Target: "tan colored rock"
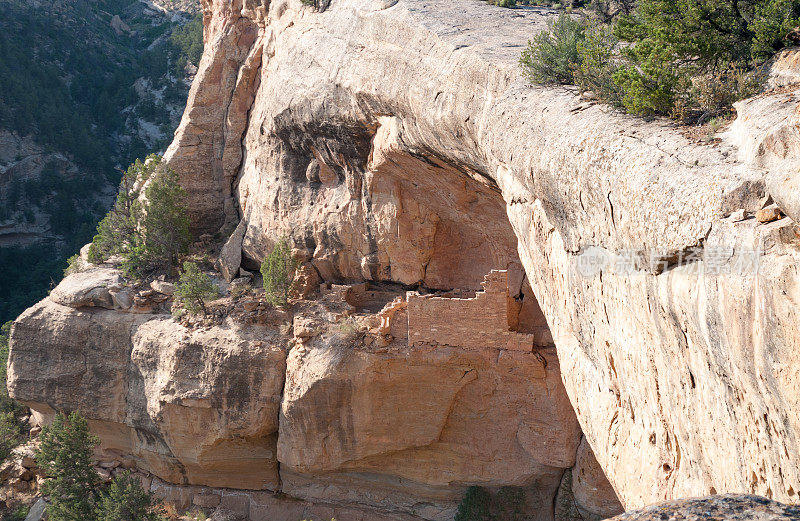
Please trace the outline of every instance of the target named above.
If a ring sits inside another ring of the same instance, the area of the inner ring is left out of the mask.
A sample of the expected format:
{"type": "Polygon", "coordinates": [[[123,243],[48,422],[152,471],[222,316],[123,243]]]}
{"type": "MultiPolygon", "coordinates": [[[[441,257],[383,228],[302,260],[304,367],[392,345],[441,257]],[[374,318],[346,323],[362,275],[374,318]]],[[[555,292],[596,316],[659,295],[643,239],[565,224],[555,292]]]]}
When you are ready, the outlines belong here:
{"type": "Polygon", "coordinates": [[[189,96],[183,119],[172,144],[165,153],[165,160],[181,177],[181,181],[191,197],[189,209],[195,231],[214,233],[227,223],[236,225],[235,207],[225,201],[232,201],[231,184],[236,175],[242,159],[241,137],[248,121],[248,114],[259,78],[263,47],[263,40],[259,36],[259,27],[265,17],[264,6],[249,1],[246,9],[238,0],[228,9],[217,3],[207,4],[204,13],[204,58],[199,65],[189,96]],[[213,214],[209,220],[204,218],[213,214]]]}
{"type": "Polygon", "coordinates": [[[766,223],[771,222],[777,220],[781,217],[781,213],[779,209],[772,207],[761,209],[755,213],[756,220],[761,223],[766,223]]]}
{"type": "Polygon", "coordinates": [[[572,472],[572,489],[575,500],[581,508],[603,519],[621,514],[624,510],[615,492],[597,461],[587,441],[583,438],[578,449],[576,457],[576,464],[572,472]]]}
{"type": "Polygon", "coordinates": [[[215,494],[196,494],[192,499],[193,504],[202,508],[214,508],[218,506],[220,502],[220,496],[215,494]]]}
{"type": "Polygon", "coordinates": [[[310,338],[316,335],[320,328],[319,321],[315,319],[301,316],[296,316],[293,321],[293,329],[295,337],[302,339],[310,338]]]}
{"type": "Polygon", "coordinates": [[[137,466],[172,481],[260,489],[277,487],[277,464],[275,452],[278,410],[284,372],[283,340],[274,348],[269,342],[279,334],[254,325],[244,329],[237,326],[213,327],[203,331],[189,331],[167,316],[150,316],[108,311],[86,312],[44,301],[19,317],[11,338],[14,354],[10,357],[9,388],[11,395],[31,406],[39,419],[46,422],[55,414],[48,404],[54,404],[65,410],[79,410],[89,418],[90,427],[101,439],[103,451],[114,456],[124,453],[135,460],[137,466]]]}
{"type": "Polygon", "coordinates": [[[98,468],[97,473],[103,483],[110,483],[112,480],[112,475],[110,470],[105,468],[98,468]]]}
{"type": "MultiPolygon", "coordinates": [[[[295,496],[376,505],[430,519],[450,517],[463,484],[536,484],[545,505],[565,468],[571,466],[579,433],[568,428],[566,401],[555,383],[561,380],[601,467],[628,508],[663,499],[732,491],[757,493],[796,503],[800,479],[800,362],[798,248],[779,237],[779,224],[725,219],[735,211],[756,212],[767,192],[788,216],[798,222],[794,176],[798,170],[798,91],[774,92],[737,104],[737,120],[714,147],[693,144],[666,122],[636,119],[582,100],[570,89],[529,86],[518,66],[520,45],[546,26],[541,9],[503,10],[472,2],[339,0],[320,14],[298,2],[233,1],[204,3],[206,48],[183,120],[166,157],[190,193],[193,229],[214,232],[244,222],[241,262],[256,266],[280,236],[289,236],[293,247],[312,250],[311,263],[326,284],[365,281],[398,283],[442,290],[479,290],[485,273],[522,263],[531,292],[510,290],[530,318],[541,309],[559,356],[546,349],[529,352],[445,346],[359,348],[324,337],[290,353],[277,446],[286,490],[295,496]],[[579,271],[586,252],[632,261],[627,272],[604,269],[590,276],[579,271]],[[746,252],[758,252],[758,270],[736,268],[746,252]]],[[[46,301],[23,314],[12,335],[10,389],[44,417],[50,406],[91,405],[113,419],[93,419],[93,428],[169,480],[212,480],[223,465],[210,447],[266,425],[251,409],[231,420],[221,389],[237,389],[209,365],[241,334],[215,329],[191,332],[191,342],[160,321],[134,345],[119,331],[134,324],[95,310],[74,311],[46,301]],[[193,342],[210,348],[188,357],[193,342]],[[134,348],[136,364],[119,357],[134,348]],[[131,372],[130,391],[119,384],[131,372]]],[[[260,359],[231,366],[247,377],[241,388],[253,388],[260,359]]],[[[259,452],[260,471],[274,477],[273,459],[259,452]]],[[[250,503],[233,494],[220,503],[250,503]]]]}
{"type": "Polygon", "coordinates": [[[797,94],[768,95],[739,105],[739,121],[715,148],[693,144],[663,122],[637,120],[583,101],[570,91],[528,86],[518,67],[519,43],[527,41],[546,21],[537,11],[505,12],[476,4],[401,2],[390,8],[356,0],[336,2],[322,15],[310,16],[298,6],[273,4],[263,33],[270,38],[242,147],[247,153],[240,170],[236,194],[249,228],[242,245],[245,256],[260,261],[278,236],[289,235],[315,245],[312,262],[326,281],[389,280],[444,289],[476,289],[486,272],[521,260],[559,352],[567,391],[599,460],[627,507],[640,506],[662,498],[705,494],[712,490],[769,493],[786,501],[796,498],[800,428],[793,415],[799,362],[791,347],[797,335],[793,307],[795,250],[779,245],[763,259],[760,279],[749,274],[694,276],[690,271],[699,263],[670,264],[699,244],[725,264],[725,242],[754,251],[762,236],[745,220],[733,230],[722,218],[738,209],[754,212],[766,191],[765,173],[786,170],[798,134],[792,123],[776,124],[797,109],[797,94]],[[608,274],[586,279],[577,272],[577,254],[590,246],[606,252],[644,252],[632,276],[608,274]]]}
{"type": "Polygon", "coordinates": [[[298,267],[291,288],[291,298],[308,298],[314,294],[317,290],[321,281],[316,269],[309,262],[305,262],[298,267]]]}
{"type": "Polygon", "coordinates": [[[175,285],[171,283],[159,280],[155,280],[150,283],[151,288],[155,291],[164,295],[173,295],[176,289],[175,285]]]}
{"type": "Polygon", "coordinates": [[[217,267],[227,282],[230,282],[239,276],[242,257],[242,242],[246,229],[246,221],[242,220],[223,246],[217,262],[217,267]]]}
{"type": "Polygon", "coordinates": [[[112,268],[96,267],[87,270],[69,275],[51,292],[50,299],[55,303],[75,308],[86,307],[98,307],[110,309],[114,307],[109,287],[121,285],[122,279],[118,271],[112,268]]]}
{"type": "Polygon", "coordinates": [[[124,287],[120,288],[109,288],[109,292],[111,297],[114,309],[129,310],[133,304],[133,292],[131,288],[124,287]]]}
{"type": "Polygon", "coordinates": [[[123,22],[119,16],[115,14],[112,18],[110,22],[111,27],[112,27],[118,36],[124,33],[130,33],[131,31],[130,27],[124,22],[123,22]]]}
{"type": "Polygon", "coordinates": [[[215,511],[209,519],[209,521],[246,521],[247,517],[240,513],[235,512],[220,508],[215,511]]]}
{"type": "Polygon", "coordinates": [[[558,377],[558,363],[553,350],[531,353],[492,349],[474,350],[451,346],[393,346],[389,351],[374,353],[364,350],[343,350],[341,332],[290,351],[283,401],[278,449],[284,492],[309,500],[332,502],[358,501],[376,506],[387,500],[425,519],[443,519],[453,515],[463,492],[448,487],[450,483],[519,484],[537,483],[538,505],[550,505],[564,469],[574,464],[580,431],[558,377]],[[420,505],[420,497],[430,506],[420,505]]]}
{"type": "Polygon", "coordinates": [[[795,47],[783,50],[777,54],[769,71],[768,86],[772,88],[776,88],[793,85],[800,83],[800,52],[795,47]]]}
{"type": "Polygon", "coordinates": [[[142,374],[148,416],[156,420],[171,452],[181,463],[189,483],[217,486],[228,486],[234,482],[237,488],[257,489],[277,487],[277,465],[275,447],[280,392],[283,384],[285,356],[281,348],[270,344],[268,331],[213,328],[207,331],[187,331],[179,327],[170,319],[156,319],[140,326],[135,334],[131,361],[142,374]]]}
{"type": "Polygon", "coordinates": [[[11,395],[29,405],[40,416],[52,417],[53,412],[48,403],[56,404],[64,410],[80,410],[92,417],[101,413],[104,420],[123,424],[126,416],[126,397],[128,390],[128,368],[130,363],[131,331],[145,321],[145,317],[106,310],[94,310],[90,311],[63,306],[46,299],[21,314],[12,329],[11,340],[13,354],[9,358],[8,387],[11,395]]]}

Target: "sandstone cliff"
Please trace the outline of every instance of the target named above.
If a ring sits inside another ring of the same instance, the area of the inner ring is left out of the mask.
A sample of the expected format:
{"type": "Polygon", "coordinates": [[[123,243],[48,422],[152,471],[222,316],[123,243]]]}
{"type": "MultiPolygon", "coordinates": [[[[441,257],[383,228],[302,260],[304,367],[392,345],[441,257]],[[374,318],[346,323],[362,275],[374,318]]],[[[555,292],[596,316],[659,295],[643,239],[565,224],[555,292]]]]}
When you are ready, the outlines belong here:
{"type": "Polygon", "coordinates": [[[323,279],[390,280],[435,288],[474,287],[488,268],[502,268],[519,258],[554,336],[567,391],[592,448],[626,506],[635,507],[665,498],[726,491],[754,492],[793,502],[798,488],[798,360],[796,355],[797,243],[792,185],[797,159],[797,91],[785,90],[739,104],[737,123],[712,146],[691,142],[667,122],[644,122],[580,100],[572,91],[526,86],[515,63],[520,47],[545,21],[542,11],[502,11],[471,3],[336,1],[322,14],[291,2],[206,2],[208,51],[190,96],[190,107],[168,153],[196,198],[196,225],[210,230],[242,218],[244,266],[262,257],[276,237],[285,233],[307,250],[323,279]],[[629,271],[609,269],[588,277],[576,270],[587,257],[616,257],[631,261],[629,271]],[[759,210],[769,194],[790,217],[766,224],[736,214],[759,210]],[[758,274],[741,264],[757,250],[758,274]]]}
{"type": "Polygon", "coordinates": [[[98,457],[105,467],[137,468],[157,494],[183,505],[227,506],[257,521],[297,513],[281,497],[290,496],[316,517],[328,509],[389,519],[450,520],[467,486],[514,487],[522,493],[522,508],[532,519],[551,520],[559,511],[553,503],[559,493],[575,511],[558,516],[595,519],[622,511],[620,504],[585,442],[560,378],[559,363],[540,310],[528,309],[513,297],[508,271],[492,271],[479,291],[437,295],[407,294],[397,285],[322,285],[322,293],[295,302],[292,316],[266,305],[259,290],[223,296],[201,323],[180,323],[167,314],[170,286],[154,282],[151,289],[129,285],[112,266],[100,266],[70,275],[43,301],[21,315],[13,329],[9,389],[33,409],[37,423],[47,423],[56,410],[82,410],[103,442],[98,457]],[[572,469],[573,481],[565,482],[565,471],[572,469]]]}
{"type": "MultiPolygon", "coordinates": [[[[312,8],[297,1],[205,0],[206,47],[181,125],[166,157],[191,192],[193,225],[199,233],[222,230],[227,237],[219,268],[230,279],[242,268],[253,270],[281,235],[289,236],[310,277],[340,286],[298,308],[290,333],[275,325],[220,324],[203,331],[185,330],[166,316],[66,307],[52,296],[21,316],[12,335],[10,391],[40,414],[78,406],[94,419],[106,445],[168,483],[282,491],[311,504],[367,506],[400,516],[448,519],[467,484],[520,486],[529,491],[530,510],[548,520],[565,469],[572,469],[572,491],[582,510],[608,516],[616,507],[611,487],[627,509],[664,499],[730,492],[754,493],[796,503],[800,480],[798,403],[800,384],[796,303],[800,297],[797,229],[798,92],[785,88],[739,104],[737,121],[712,143],[694,143],[669,122],[639,120],[582,100],[569,89],[530,87],[515,65],[522,44],[545,24],[546,10],[499,10],[478,2],[342,0],[312,8]],[[352,314],[380,333],[368,342],[344,333],[343,318],[352,314]],[[787,215],[771,222],[751,215],[773,202],[787,215]],[[499,299],[491,270],[504,271],[506,291],[499,299]],[[97,388],[104,388],[102,408],[92,405],[97,388]]],[[[249,496],[249,514],[263,500],[249,496]]]]}

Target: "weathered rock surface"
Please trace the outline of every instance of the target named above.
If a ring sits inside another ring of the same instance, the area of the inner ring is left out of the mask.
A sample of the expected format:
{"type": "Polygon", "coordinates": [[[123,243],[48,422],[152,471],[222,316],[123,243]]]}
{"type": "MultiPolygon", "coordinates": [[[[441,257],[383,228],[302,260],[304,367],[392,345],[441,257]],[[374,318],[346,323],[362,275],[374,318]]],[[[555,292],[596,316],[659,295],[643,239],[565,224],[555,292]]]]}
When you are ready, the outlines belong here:
{"type": "Polygon", "coordinates": [[[451,519],[464,490],[456,484],[506,485],[524,487],[531,491],[532,519],[552,519],[552,500],[564,469],[574,465],[580,430],[559,379],[558,364],[554,350],[529,353],[485,349],[471,351],[455,346],[393,348],[388,351],[348,350],[334,338],[294,348],[289,354],[278,449],[285,492],[298,497],[329,502],[364,502],[389,510],[398,505],[425,519],[451,519]]]}
{"type": "MultiPolygon", "coordinates": [[[[12,330],[9,391],[32,408],[37,423],[47,423],[56,410],[80,410],[89,417],[91,429],[101,437],[100,475],[110,481],[118,466],[136,467],[178,487],[166,496],[225,506],[225,495],[197,492],[195,485],[240,490],[267,490],[266,495],[233,494],[252,506],[242,512],[255,520],[285,514],[286,502],[268,497],[276,491],[312,505],[328,505],[336,511],[353,507],[377,509],[393,519],[451,520],[467,486],[516,487],[523,492],[530,519],[553,520],[553,498],[566,470],[587,459],[585,443],[578,451],[582,433],[562,383],[554,346],[539,343],[540,334],[519,332],[536,329],[543,319],[513,298],[506,270],[487,274],[482,292],[436,297],[436,302],[448,302],[450,315],[438,313],[435,306],[402,306],[388,316],[387,333],[366,332],[361,324],[380,324],[388,311],[373,312],[402,291],[394,287],[336,286],[317,300],[298,303],[293,322],[294,343],[281,331],[287,326],[242,326],[229,317],[222,325],[189,329],[167,315],[97,308],[89,299],[79,309],[44,300],[21,316],[12,330]],[[460,339],[447,329],[455,323],[468,334],[467,324],[491,324],[460,339]],[[423,342],[416,333],[423,328],[428,334],[423,342]],[[253,501],[265,503],[254,511],[253,501]]],[[[58,294],[69,294],[79,281],[96,281],[96,271],[115,281],[120,274],[105,266],[78,273],[60,284],[58,294]]],[[[593,490],[607,490],[610,486],[601,471],[586,473],[586,510],[596,509],[593,490]]],[[[242,298],[242,309],[261,307],[258,298],[242,298]]],[[[416,292],[404,298],[434,303],[416,292]]],[[[515,292],[524,291],[518,279],[515,292]]]]}
{"type": "Polygon", "coordinates": [[[582,438],[576,457],[576,464],[572,471],[572,490],[576,503],[585,510],[601,518],[606,518],[620,513],[623,509],[616,494],[604,474],[585,438],[582,438]]]}
{"type": "Polygon", "coordinates": [[[132,458],[139,467],[171,482],[227,487],[233,482],[242,489],[278,489],[276,450],[277,418],[285,370],[285,343],[277,332],[258,326],[227,324],[204,330],[188,330],[167,316],[85,308],[73,309],[46,299],[22,314],[11,333],[15,353],[10,356],[9,391],[32,408],[39,423],[48,421],[56,410],[80,410],[89,418],[92,429],[100,436],[105,458],[132,458]]]}
{"type": "Polygon", "coordinates": [[[548,10],[504,10],[472,2],[337,0],[321,13],[297,1],[204,0],[206,48],[181,126],[166,156],[191,195],[193,227],[200,232],[237,231],[224,249],[226,279],[235,276],[238,266],[254,270],[281,235],[311,255],[305,267],[325,282],[322,301],[340,293],[348,305],[299,322],[287,361],[235,326],[186,333],[167,318],[65,308],[47,300],[23,314],[12,334],[10,389],[40,414],[56,409],[93,406],[94,363],[109,375],[107,406],[95,425],[108,444],[171,483],[221,483],[239,488],[278,488],[294,497],[341,507],[355,503],[425,519],[447,519],[467,485],[514,485],[533,492],[531,508],[543,520],[552,518],[553,498],[566,468],[573,467],[572,492],[586,511],[611,513],[613,489],[628,509],[670,498],[728,492],[756,493],[795,503],[800,485],[800,398],[798,233],[792,187],[798,170],[797,90],[773,93],[738,104],[738,120],[715,146],[693,144],[668,122],[639,120],[579,99],[571,90],[527,86],[516,64],[522,44],[544,26],[548,10]],[[495,316],[472,314],[484,276],[492,270],[509,270],[506,331],[495,316]],[[417,287],[421,292],[392,307],[346,300],[356,292],[336,284],[368,280],[417,287]],[[337,335],[329,329],[351,315],[382,310],[393,313],[364,346],[347,323],[337,335]],[[90,359],[106,328],[120,333],[109,360],[90,359]],[[448,313],[415,323],[416,304],[444,299],[448,313]],[[788,217],[764,224],[748,217],[766,205],[768,194],[788,217]],[[68,320],[77,331],[97,331],[80,345],[65,338],[68,320]],[[481,321],[471,330],[502,332],[499,337],[473,339],[461,320],[481,321]],[[245,471],[241,483],[214,451],[216,447],[245,471]],[[456,333],[437,343],[433,330],[437,318],[456,333]],[[66,378],[50,360],[91,360],[69,363],[66,378]],[[416,344],[413,323],[429,328],[416,344]],[[274,375],[286,364],[283,391],[274,375]],[[568,398],[586,437],[579,449],[580,434],[568,398]],[[427,290],[454,291],[428,297],[427,290]],[[243,389],[257,393],[239,401],[243,389]]]}
{"type": "Polygon", "coordinates": [[[104,267],[91,267],[93,268],[68,275],[51,293],[50,298],[54,303],[75,308],[88,307],[97,307],[109,309],[114,309],[115,301],[112,297],[112,292],[117,293],[122,287],[122,278],[116,269],[104,267]]]}
{"type": "Polygon", "coordinates": [[[725,217],[743,208],[749,215],[760,209],[768,192],[789,217],[798,218],[789,199],[797,192],[768,183],[773,176],[796,177],[797,91],[767,95],[739,104],[737,125],[714,146],[693,144],[667,122],[645,122],[581,100],[572,91],[527,86],[516,64],[520,48],[546,21],[543,10],[502,11],[482,4],[405,0],[392,5],[364,0],[340,0],[320,14],[295,2],[207,2],[210,49],[200,69],[210,75],[194,84],[194,98],[214,100],[214,104],[195,104],[202,118],[188,111],[168,157],[198,200],[197,225],[221,226],[231,193],[247,226],[243,242],[243,265],[256,264],[280,235],[290,235],[295,245],[313,251],[311,262],[325,280],[386,280],[443,289],[476,288],[485,272],[521,261],[554,338],[567,391],[596,458],[628,508],[667,498],[721,492],[751,492],[795,502],[800,484],[800,425],[796,416],[800,362],[796,354],[797,240],[790,218],[761,225],[750,218],[734,224],[725,217]],[[225,62],[243,64],[240,81],[210,81],[225,62]],[[738,266],[755,250],[760,272],[738,266]],[[249,117],[243,130],[240,107],[250,98],[249,117]],[[236,31],[246,26],[255,32],[243,39],[236,31]],[[588,274],[585,267],[615,260],[588,274]],[[261,65],[254,81],[251,72],[257,61],[261,65]],[[238,108],[228,118],[227,103],[238,108]]]}
{"type": "Polygon", "coordinates": [[[768,83],[770,87],[782,87],[800,84],[800,52],[796,49],[787,49],[782,51],[774,58],[768,79],[768,83]]]}
{"type": "Polygon", "coordinates": [[[611,519],[615,521],[783,521],[795,519],[800,519],[800,508],[776,502],[758,496],[748,495],[727,494],[702,498],[682,499],[663,502],[643,509],[624,513],[611,519]]]}

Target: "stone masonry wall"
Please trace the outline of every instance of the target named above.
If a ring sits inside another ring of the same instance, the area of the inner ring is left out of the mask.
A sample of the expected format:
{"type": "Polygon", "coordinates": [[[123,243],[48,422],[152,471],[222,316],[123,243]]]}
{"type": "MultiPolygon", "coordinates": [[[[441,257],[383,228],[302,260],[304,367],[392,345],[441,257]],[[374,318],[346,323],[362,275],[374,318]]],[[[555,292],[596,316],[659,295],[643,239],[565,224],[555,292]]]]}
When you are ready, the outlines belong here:
{"type": "Polygon", "coordinates": [[[509,296],[508,275],[507,270],[493,270],[486,276],[482,285],[484,290],[471,299],[439,297],[409,293],[407,297],[408,303],[408,341],[411,346],[423,344],[443,344],[461,347],[467,349],[506,349],[527,352],[532,352],[534,344],[534,335],[515,332],[511,330],[518,323],[520,304],[509,296]]]}

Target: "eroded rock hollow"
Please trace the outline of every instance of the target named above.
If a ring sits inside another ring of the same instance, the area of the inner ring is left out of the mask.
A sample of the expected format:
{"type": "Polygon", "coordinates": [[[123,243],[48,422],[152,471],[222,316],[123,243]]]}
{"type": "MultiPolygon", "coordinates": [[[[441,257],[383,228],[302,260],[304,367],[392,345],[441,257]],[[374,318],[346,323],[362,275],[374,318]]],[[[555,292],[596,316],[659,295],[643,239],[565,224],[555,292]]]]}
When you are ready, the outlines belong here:
{"type": "MultiPolygon", "coordinates": [[[[9,390],[44,420],[56,410],[79,409],[91,418],[106,453],[154,475],[152,488],[178,501],[224,504],[257,519],[310,515],[348,519],[379,515],[394,519],[449,520],[468,485],[524,489],[526,510],[534,518],[610,516],[624,507],[636,508],[662,499],[730,492],[754,493],[797,503],[800,373],[796,303],[799,299],[796,180],[798,149],[798,92],[787,88],[738,104],[738,120],[711,145],[693,142],[667,122],[637,120],[579,98],[574,91],[528,86],[516,65],[521,45],[545,25],[547,10],[498,11],[481,3],[408,0],[336,0],[323,9],[292,0],[204,0],[205,50],[183,120],[165,157],[191,195],[191,219],[197,235],[220,232],[227,238],[219,256],[219,275],[228,281],[256,268],[281,236],[291,241],[307,291],[290,316],[247,300],[216,326],[190,329],[164,314],[170,296],[127,288],[111,266],[92,268],[68,278],[51,296],[22,315],[13,328],[9,390]],[[748,216],[775,201],[783,217],[767,224],[748,216]]],[[[788,57],[776,78],[792,82],[788,57]]]]}

